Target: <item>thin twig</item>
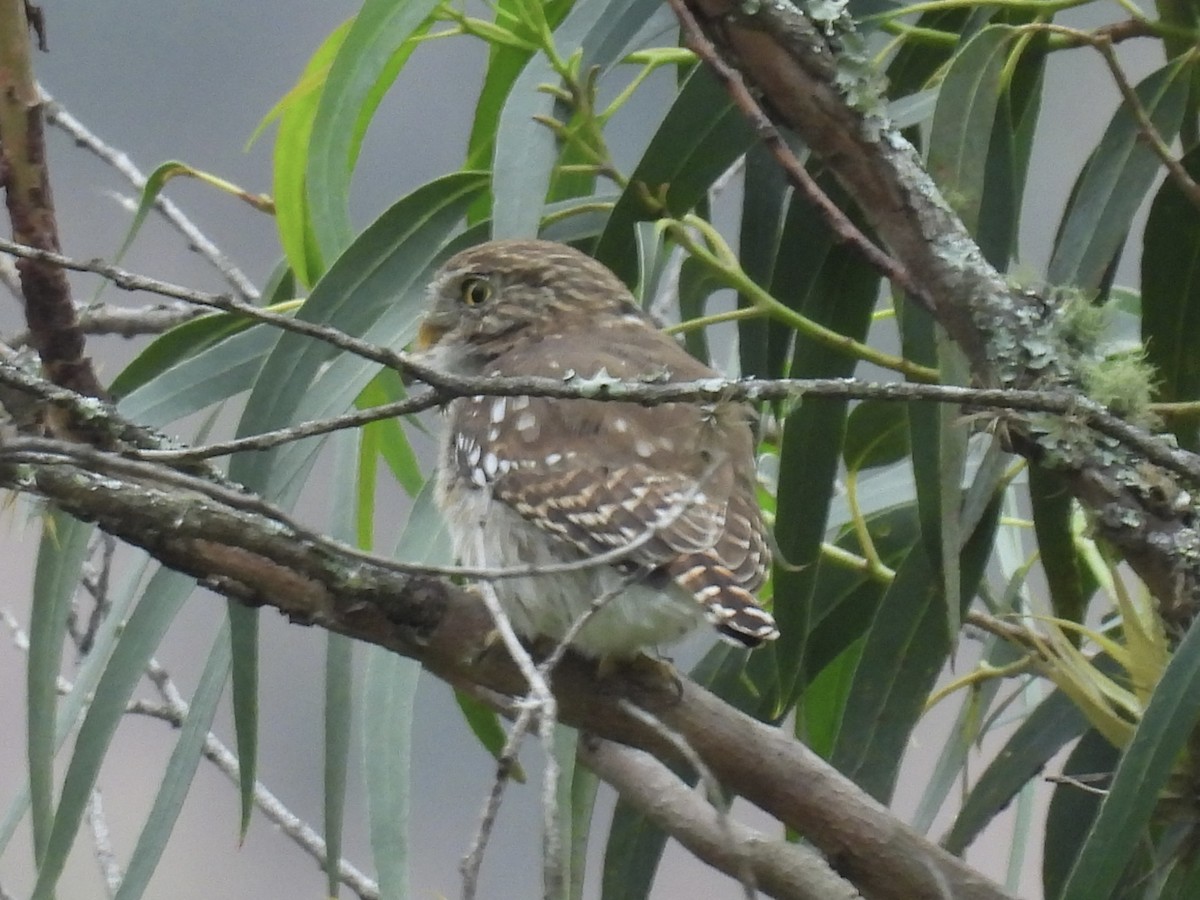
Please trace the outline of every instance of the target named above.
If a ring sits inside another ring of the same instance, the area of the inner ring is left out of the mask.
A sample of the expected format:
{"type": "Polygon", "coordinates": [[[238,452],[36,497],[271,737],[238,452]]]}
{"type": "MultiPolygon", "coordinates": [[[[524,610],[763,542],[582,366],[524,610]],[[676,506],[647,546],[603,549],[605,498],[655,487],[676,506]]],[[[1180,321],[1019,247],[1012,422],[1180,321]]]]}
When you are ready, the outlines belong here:
{"type": "Polygon", "coordinates": [[[115,897],[123,879],[123,874],[112,845],[107,819],[105,814],[100,789],[93,789],[87,806],[86,815],[92,833],[95,856],[105,883],[106,891],[109,897],[115,897]]]}
{"type": "Polygon", "coordinates": [[[1022,28],[1068,37],[1080,46],[1089,46],[1097,51],[1105,63],[1124,102],[1135,121],[1142,140],[1161,162],[1180,191],[1195,208],[1200,209],[1200,187],[1183,166],[1157,128],[1122,68],[1113,44],[1125,34],[1112,28],[1089,32],[1051,23],[1032,23],[1022,28]]]}
{"type": "Polygon", "coordinates": [[[291,332],[322,340],[335,347],[389,367],[417,372],[425,369],[407,356],[352,337],[339,331],[272,312],[228,295],[199,291],[128,271],[99,260],[83,261],[27,245],[0,239],[0,251],[18,257],[46,262],[64,269],[101,275],[123,290],[150,292],[214,310],[235,314],[291,332]]]}
{"type": "MultiPolygon", "coordinates": [[[[295,814],[260,782],[256,780],[252,793],[254,805],[288,837],[324,869],[327,861],[327,845],[318,833],[295,814]]],[[[187,705],[170,684],[175,699],[164,699],[164,703],[153,703],[142,700],[132,702],[127,709],[128,713],[157,719],[168,723],[177,728],[182,726],[187,712],[187,705]]],[[[239,782],[239,764],[236,756],[213,734],[209,733],[205,738],[202,754],[236,786],[239,782]]],[[[338,862],[338,879],[363,900],[378,900],[379,892],[377,884],[345,859],[338,862]]],[[[162,679],[151,671],[158,664],[152,661],[147,673],[151,680],[162,679]]]]}
{"type": "MultiPolygon", "coordinates": [[[[731,383],[720,378],[694,383],[656,384],[621,382],[597,384],[586,379],[561,380],[546,378],[493,379],[452,375],[432,368],[410,354],[395,351],[350,336],[334,328],[311,323],[257,308],[224,295],[195,291],[113,267],[99,260],[86,262],[0,239],[0,252],[47,261],[65,268],[102,274],[121,287],[132,290],[145,290],[226,312],[233,313],[326,342],[335,347],[396,370],[407,371],[441,391],[444,398],[467,395],[514,396],[519,395],[632,401],[647,404],[735,399],[758,402],[790,396],[802,382],[751,380],[731,383]]],[[[1096,402],[1073,392],[1052,392],[979,389],[911,383],[895,383],[873,387],[869,396],[879,399],[922,399],[1054,413],[1070,417],[1132,448],[1151,461],[1200,485],[1200,460],[1192,454],[1176,450],[1154,436],[1112,414],[1096,402]]],[[[851,379],[822,381],[822,396],[858,397],[861,384],[851,379]]]]}
{"type": "Polygon", "coordinates": [[[796,187],[819,212],[837,240],[854,247],[875,270],[929,309],[932,305],[922,288],[912,279],[904,266],[867,237],[824,192],[796,157],[777,129],[746,87],[740,75],[722,59],[711,42],[705,36],[695,18],[682,0],[667,0],[680,23],[685,43],[706,63],[722,83],[757,135],[796,187]]]}
{"type": "Polygon", "coordinates": [[[618,704],[624,712],[641,722],[661,736],[684,758],[695,773],[716,816],[718,825],[741,862],[737,872],[737,876],[749,900],[753,900],[756,890],[754,874],[747,858],[738,852],[738,838],[729,815],[729,803],[719,781],[693,746],[681,735],[652,714],[626,699],[620,698],[618,704]]]}
{"type": "MultiPolygon", "coordinates": [[[[97,136],[39,85],[44,105],[44,112],[47,122],[67,133],[78,146],[87,150],[108,164],[131,183],[136,190],[143,191],[147,183],[147,178],[125,153],[113,147],[97,136]]],[[[161,194],[153,200],[155,209],[188,240],[189,246],[216,268],[235,291],[245,300],[257,301],[261,294],[253,283],[190,219],[175,203],[161,194]]]]}
{"type": "MultiPolygon", "coordinates": [[[[260,782],[256,781],[253,788],[253,801],[263,814],[324,868],[327,861],[327,846],[319,834],[296,815],[260,782]]],[[[151,658],[144,672],[161,696],[161,704],[140,700],[130,702],[125,713],[145,716],[166,722],[178,729],[182,727],[189,710],[189,705],[175,685],[169,674],[156,659],[151,658]]],[[[209,732],[204,741],[203,755],[235,785],[240,784],[238,758],[213,734],[209,732]]],[[[378,900],[379,892],[377,884],[347,861],[341,858],[338,865],[339,880],[363,900],[378,900]]],[[[9,630],[18,649],[27,653],[29,644],[28,636],[10,610],[0,606],[0,620],[9,630]]],[[[73,685],[60,676],[58,680],[58,691],[64,694],[70,693],[73,685]]]]}
{"type": "Polygon", "coordinates": [[[1047,413],[1065,417],[1139,451],[1147,460],[1200,485],[1200,457],[1171,446],[1160,438],[1118,417],[1088,397],[1069,392],[984,388],[904,382],[879,383],[854,379],[749,379],[730,381],[722,379],[656,384],[641,382],[614,382],[599,386],[584,379],[466,377],[437,373],[428,377],[437,383],[435,389],[386,405],[197,448],[140,451],[138,455],[148,460],[177,461],[203,459],[246,450],[262,450],[304,438],[430,409],[458,396],[527,396],[569,399],[584,398],[654,405],[677,402],[745,401],[755,403],[817,396],[853,400],[869,399],[896,402],[929,401],[977,408],[1047,413]]]}
{"type": "MultiPolygon", "coordinates": [[[[158,334],[205,314],[203,310],[183,303],[162,304],[141,308],[133,308],[105,303],[77,305],[80,329],[85,334],[101,336],[116,336],[127,338],[158,334]]],[[[29,332],[20,332],[4,339],[10,346],[21,346],[29,343],[30,337],[29,332]]],[[[0,271],[8,258],[0,257],[0,271]]]]}
{"type": "MultiPolygon", "coordinates": [[[[561,380],[545,378],[494,379],[457,376],[431,368],[413,356],[352,337],[339,330],[263,310],[226,296],[195,291],[126,271],[97,260],[86,262],[0,239],[0,252],[47,261],[65,268],[102,274],[124,289],[148,291],[246,317],[313,338],[391,368],[409,372],[443,392],[444,397],[480,394],[495,396],[518,395],[634,401],[645,404],[733,399],[757,402],[789,396],[801,382],[753,380],[731,383],[721,379],[679,384],[612,383],[599,385],[584,379],[561,380]]],[[[1180,451],[1114,415],[1090,399],[1075,393],[962,388],[897,382],[872,388],[870,396],[879,399],[923,399],[1048,412],[1071,416],[1084,424],[1135,449],[1149,460],[1200,485],[1200,461],[1194,455],[1180,451]]],[[[821,383],[823,396],[858,397],[861,382],[835,379],[821,383]]]]}
{"type": "MultiPolygon", "coordinates": [[[[560,854],[557,847],[558,834],[556,793],[559,769],[555,758],[553,736],[557,715],[557,704],[546,677],[520,642],[492,584],[485,581],[479,584],[478,594],[487,609],[503,643],[528,685],[528,692],[522,702],[522,712],[509,737],[502,759],[513,757],[530,719],[536,715],[544,756],[542,804],[543,820],[543,884],[546,900],[555,900],[562,895],[563,877],[560,854]]],[[[463,880],[462,900],[472,900],[476,895],[480,867],[510,767],[502,765],[498,769],[497,781],[485,805],[476,835],[461,865],[463,880]]],[[[484,559],[483,535],[476,536],[478,558],[484,559]]]]}

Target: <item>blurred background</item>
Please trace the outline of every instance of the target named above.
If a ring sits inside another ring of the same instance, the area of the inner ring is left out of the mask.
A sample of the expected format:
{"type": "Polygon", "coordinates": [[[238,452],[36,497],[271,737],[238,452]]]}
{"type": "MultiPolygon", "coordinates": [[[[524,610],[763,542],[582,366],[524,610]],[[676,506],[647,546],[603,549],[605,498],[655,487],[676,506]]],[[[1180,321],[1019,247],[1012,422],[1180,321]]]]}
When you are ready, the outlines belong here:
{"type": "MultiPolygon", "coordinates": [[[[72,3],[43,2],[49,49],[34,60],[44,88],[93,132],[146,172],[173,158],[261,193],[271,193],[271,129],[250,148],[246,142],[263,116],[293,84],[311,53],[332,29],[358,8],[345,0],[213,0],[205,4],[102,0],[72,3]]],[[[376,117],[358,165],[352,213],[359,228],[413,187],[459,166],[484,59],[480,42],[458,38],[420,47],[376,117]]],[[[148,896],[162,898],[323,896],[323,878],[314,862],[257,815],[243,846],[238,844],[237,791],[204,762],[148,896]]],[[[448,688],[430,677],[418,691],[411,859],[414,898],[458,895],[458,863],[468,846],[493,776],[493,764],[464,726],[448,688]]],[[[268,610],[263,617],[260,777],[295,813],[318,828],[321,818],[323,633],[292,625],[268,610]]],[[[1054,54],[1046,84],[1072,90],[1046,93],[1041,116],[1058,124],[1035,150],[1025,215],[1031,228],[1017,275],[1037,279],[1074,174],[1114,110],[1117,92],[1094,53],[1054,54]]],[[[112,257],[125,236],[136,195],[125,178],[53,127],[48,134],[51,171],[64,252],[76,258],[112,257]]],[[[130,717],[119,732],[100,783],[117,856],[130,853],[175,737],[161,722],[130,717]]],[[[165,192],[261,287],[281,255],[271,218],[198,182],[176,179],[165,192]]],[[[510,787],[484,866],[483,897],[518,898],[539,895],[536,787],[537,749],[530,746],[522,758],[532,781],[510,787]]],[[[152,216],[122,263],[124,268],[195,288],[221,290],[225,284],[177,233],[152,216]]],[[[24,770],[24,656],[7,628],[0,635],[0,804],[7,806],[24,770]]],[[[40,522],[27,504],[7,504],[0,520],[0,568],[7,586],[0,603],[24,627],[40,522]]],[[[176,621],[158,657],[188,694],[225,610],[222,600],[199,592],[176,621]]],[[[655,888],[656,897],[743,897],[741,888],[672,847],[655,888]]],[[[671,78],[663,72],[614,122],[610,142],[624,163],[634,162],[647,136],[637,110],[657,107],[670,96],[671,78]]],[[[352,863],[371,870],[361,786],[351,772],[345,848],[352,863]]],[[[83,830],[62,897],[81,900],[105,895],[83,830]]],[[[32,887],[28,828],[0,860],[0,884],[16,897],[32,887]]],[[[89,345],[104,381],[109,381],[136,352],[138,343],[105,337],[89,345]]],[[[1005,846],[1007,823],[996,823],[970,859],[992,875],[1002,874],[1003,854],[990,861],[988,846],[1005,846]]],[[[398,488],[387,493],[380,547],[404,520],[407,500],[398,488]]],[[[300,513],[323,528],[327,511],[317,477],[300,513]]],[[[15,298],[0,299],[0,335],[21,330],[22,317],[15,298]]],[[[1162,62],[1138,58],[1136,42],[1120,50],[1134,81],[1162,62]]],[[[105,300],[134,306],[154,300],[108,289],[105,300]]],[[[73,276],[77,301],[93,296],[96,279],[73,276]]],[[[683,663],[708,646],[706,635],[674,654],[683,663]]],[[[1110,17],[1092,9],[1068,23],[1088,27],[1110,17]]],[[[931,717],[928,728],[946,727],[955,704],[931,717]]],[[[228,711],[218,717],[221,736],[231,742],[228,711]]],[[[1127,257],[1119,281],[1131,279],[1136,261],[1127,257]]],[[[1035,893],[1037,860],[1030,860],[1029,896],[1035,893]]],[[[606,817],[612,798],[604,795],[596,816],[606,817]]]]}

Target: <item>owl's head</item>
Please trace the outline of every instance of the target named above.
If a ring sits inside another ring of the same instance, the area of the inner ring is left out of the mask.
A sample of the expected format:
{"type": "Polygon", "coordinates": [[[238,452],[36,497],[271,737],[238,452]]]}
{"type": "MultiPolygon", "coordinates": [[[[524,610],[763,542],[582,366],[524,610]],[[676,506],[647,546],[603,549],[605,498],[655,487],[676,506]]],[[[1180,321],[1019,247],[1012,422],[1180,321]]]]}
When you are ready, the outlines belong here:
{"type": "Polygon", "coordinates": [[[470,370],[520,344],[600,327],[607,320],[644,316],[623,283],[609,269],[576,249],[556,242],[537,240],[502,240],[485,243],[456,254],[436,273],[430,287],[431,307],[421,325],[416,348],[426,353],[437,367],[452,370],[470,370]]]}

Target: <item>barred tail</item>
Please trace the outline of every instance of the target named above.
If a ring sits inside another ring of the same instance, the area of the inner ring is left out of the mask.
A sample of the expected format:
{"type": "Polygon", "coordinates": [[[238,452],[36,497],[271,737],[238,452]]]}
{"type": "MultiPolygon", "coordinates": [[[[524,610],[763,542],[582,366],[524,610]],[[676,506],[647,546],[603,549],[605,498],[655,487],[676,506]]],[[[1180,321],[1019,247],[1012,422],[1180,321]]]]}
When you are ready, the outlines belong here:
{"type": "Polygon", "coordinates": [[[778,637],[779,633],[772,615],[760,606],[754,595],[740,584],[735,573],[705,552],[679,558],[668,565],[667,569],[676,582],[691,593],[704,609],[705,616],[723,639],[735,645],[753,648],[778,637]]]}

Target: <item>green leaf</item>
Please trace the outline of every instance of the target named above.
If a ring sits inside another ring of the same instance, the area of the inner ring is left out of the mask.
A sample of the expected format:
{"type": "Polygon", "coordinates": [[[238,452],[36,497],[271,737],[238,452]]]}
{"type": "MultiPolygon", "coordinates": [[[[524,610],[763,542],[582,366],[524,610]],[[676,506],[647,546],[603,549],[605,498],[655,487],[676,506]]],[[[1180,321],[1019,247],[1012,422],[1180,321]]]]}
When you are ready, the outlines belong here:
{"type": "MultiPolygon", "coordinates": [[[[1085,290],[1098,290],[1121,247],[1133,217],[1162,166],[1141,138],[1138,123],[1124,104],[1114,114],[1101,141],[1080,174],[1059,231],[1047,276],[1052,284],[1073,284],[1085,290]]],[[[1176,59],[1150,75],[1136,86],[1136,94],[1163,140],[1170,142],[1178,132],[1189,87],[1188,66],[1176,59]]]]}
{"type": "MultiPolygon", "coordinates": [[[[681,320],[685,322],[704,317],[708,298],[723,285],[715,277],[709,268],[694,257],[687,257],[680,266],[678,289],[678,303],[681,320]]],[[[693,328],[684,333],[684,343],[687,350],[692,356],[709,365],[713,364],[708,342],[707,330],[703,328],[693,328]]],[[[719,363],[716,368],[726,368],[719,363]]]]}
{"type": "Polygon", "coordinates": [[[1077,623],[1083,623],[1087,600],[1072,527],[1073,497],[1062,476],[1034,463],[1029,464],[1029,493],[1040,558],[1050,592],[1050,601],[1055,616],[1077,623]]]}
{"type": "Polygon", "coordinates": [[[40,866],[46,864],[56,818],[53,809],[54,764],[58,702],[57,679],[60,673],[68,617],[94,527],[54,510],[46,514],[34,577],[27,668],[27,751],[35,859],[40,866]]]}
{"type": "Polygon", "coordinates": [[[680,216],[690,211],[704,198],[709,187],[746,149],[754,139],[753,132],[740,112],[733,106],[725,89],[707,67],[698,66],[689,74],[630,178],[628,186],[614,208],[594,254],[628,284],[635,283],[637,259],[633,226],[639,221],[657,219],[658,213],[647,206],[644,190],[656,196],[665,188],[664,202],[669,215],[680,216]]]}
{"type": "MultiPolygon", "coordinates": [[[[342,855],[342,841],[353,704],[353,662],[355,642],[348,637],[330,632],[326,636],[324,703],[324,832],[326,847],[325,869],[329,897],[337,897],[339,890],[339,865],[342,855]]],[[[363,473],[355,463],[358,458],[359,433],[343,431],[333,435],[333,478],[330,488],[332,496],[330,533],[335,539],[354,546],[363,546],[357,499],[363,473]]],[[[369,486],[371,496],[375,486],[373,482],[369,486]]]]}
{"type": "MultiPolygon", "coordinates": [[[[974,683],[961,692],[964,696],[948,739],[943,746],[912,820],[913,826],[924,833],[929,831],[940,809],[958,781],[966,779],[968,762],[973,747],[987,736],[1000,712],[1014,702],[1024,707],[1029,698],[1027,690],[1016,692],[993,706],[1001,687],[1008,685],[1004,679],[996,677],[974,683]]],[[[1012,612],[1019,604],[1033,561],[1025,558],[1021,537],[1011,528],[997,532],[996,546],[991,554],[993,562],[1008,579],[1003,595],[991,608],[992,615],[1003,616],[1012,612]]],[[[994,635],[988,635],[983,642],[980,664],[999,669],[1023,659],[1025,650],[994,635]]],[[[975,480],[975,485],[987,485],[989,498],[996,499],[998,482],[989,478],[987,472],[989,460],[1001,456],[1001,451],[997,450],[985,459],[975,480]]],[[[999,501],[1003,512],[1014,506],[1012,493],[1008,492],[999,501]]],[[[1013,843],[1012,860],[1024,852],[1024,843],[1018,839],[1013,843]]],[[[990,502],[972,527],[976,527],[993,508],[990,502]]]]}
{"type": "Polygon", "coordinates": [[[618,800],[609,830],[601,876],[601,896],[606,900],[647,900],[667,838],[666,834],[644,815],[618,800]]]}
{"type": "MultiPolygon", "coordinates": [[[[959,629],[958,554],[963,538],[960,525],[963,492],[961,487],[964,473],[968,435],[957,408],[943,404],[918,402],[907,405],[911,445],[922,450],[911,455],[923,540],[936,577],[942,583],[946,605],[947,631],[955,634],[959,629]]],[[[925,310],[907,299],[898,306],[898,319],[904,356],[916,362],[938,367],[944,383],[965,384],[970,378],[965,358],[942,329],[925,310]]]]}
{"type": "Polygon", "coordinates": [[[906,458],[910,451],[908,418],[905,405],[901,403],[869,399],[856,406],[848,416],[842,450],[843,461],[850,472],[858,472],[866,469],[892,465],[906,458]]]}
{"type": "MultiPolygon", "coordinates": [[[[1142,305],[1141,330],[1147,361],[1155,367],[1157,384],[1156,399],[1167,402],[1190,401],[1200,398],[1200,354],[1196,353],[1195,338],[1200,328],[1200,211],[1169,176],[1160,187],[1151,206],[1143,237],[1141,268],[1142,305]]],[[[1197,420],[1174,417],[1168,423],[1182,446],[1194,452],[1200,448],[1197,420]]],[[[1194,179],[1200,177],[1200,150],[1193,150],[1184,157],[1183,166],[1194,179]]]]}
{"type": "MultiPolygon", "coordinates": [[[[538,89],[543,85],[561,86],[561,78],[546,55],[538,54],[530,59],[515,80],[504,104],[496,132],[493,162],[492,203],[492,236],[496,238],[524,238],[537,236],[558,153],[558,141],[553,131],[539,120],[565,115],[554,95],[538,89]]],[[[575,7],[577,12],[587,9],[587,4],[575,7]]]]}
{"type": "Polygon", "coordinates": [[[1149,820],[1159,796],[1200,716],[1200,628],[1187,631],[1162,675],[1130,743],[1122,755],[1109,791],[1105,797],[1062,892],[1062,900],[1101,900],[1107,896],[1131,857],[1134,845],[1129,836],[1139,833],[1149,820]]]}
{"type": "Polygon", "coordinates": [[[1086,719],[1073,702],[1060,691],[1054,691],[1039,704],[1012,734],[972,787],[961,807],[952,827],[942,841],[943,846],[952,853],[960,856],[990,821],[1010,804],[1018,792],[1041,772],[1058,752],[1087,729],[1086,719]]]}
{"type": "MultiPolygon", "coordinates": [[[[1070,783],[1060,783],[1054,787],[1046,818],[1046,835],[1042,869],[1044,897],[1062,900],[1062,891],[1072,867],[1076,865],[1082,844],[1095,819],[1101,797],[1090,788],[1104,790],[1107,780],[1095,778],[1112,772],[1117,764],[1118,752],[1097,731],[1088,729],[1083,735],[1063,766],[1062,774],[1065,778],[1088,779],[1085,787],[1070,783]]],[[[1101,900],[1107,893],[1098,893],[1093,900],[1101,900]]]]}
{"type": "Polygon", "coordinates": [[[342,24],[329,35],[308,62],[299,80],[275,109],[282,110],[273,153],[273,194],[275,202],[277,227],[284,254],[300,282],[308,287],[314,284],[325,268],[313,231],[307,193],[307,171],[314,122],[331,65],[340,50],[353,23],[352,19],[342,24]]]}
{"type": "Polygon", "coordinates": [[[1001,91],[1002,71],[1015,30],[1006,25],[990,25],[969,40],[952,59],[939,92],[930,135],[927,163],[930,173],[947,199],[973,234],[977,229],[984,188],[988,152],[1001,91]]]}
{"type": "MultiPolygon", "coordinates": [[[[128,418],[150,425],[161,426],[183,418],[250,388],[268,353],[278,339],[278,331],[241,316],[215,314],[199,318],[172,329],[154,340],[119,374],[109,389],[119,400],[119,410],[128,418]]],[[[264,293],[267,307],[279,311],[295,304],[295,278],[282,262],[276,268],[264,293]]]]}
{"type": "MultiPolygon", "coordinates": [[[[910,736],[924,710],[925,701],[951,649],[951,637],[945,629],[945,606],[940,583],[922,542],[912,548],[887,591],[870,626],[846,704],[830,762],[878,800],[887,803],[895,787],[895,780],[910,736]]],[[[999,497],[963,551],[961,597],[972,598],[990,553],[998,519],[999,497]]]]}
{"type": "Polygon", "coordinates": [[[353,234],[348,211],[349,188],[357,153],[369,121],[387,87],[394,80],[414,45],[411,39],[423,31],[439,0],[365,0],[333,58],[312,124],[305,177],[309,210],[316,245],[324,259],[335,259],[350,242],[353,234]]]}
{"type": "Polygon", "coordinates": [[[561,870],[563,874],[567,899],[581,900],[586,864],[586,854],[590,833],[591,817],[599,781],[598,776],[577,763],[576,754],[579,734],[575,729],[559,724],[554,729],[554,754],[559,766],[559,773],[556,788],[557,810],[560,833],[561,870]]]}
{"type": "Polygon", "coordinates": [[[367,799],[370,840],[382,900],[405,900],[408,896],[409,824],[412,731],[415,694],[421,669],[419,664],[380,647],[370,645],[366,652],[361,722],[363,730],[363,768],[367,799]]]}
{"type": "Polygon", "coordinates": [[[240,804],[239,839],[243,841],[248,831],[253,810],[253,791],[257,776],[258,723],[259,621],[259,609],[246,607],[234,600],[227,602],[232,656],[231,691],[236,750],[239,762],[238,775],[240,804]]]}
{"type": "Polygon", "coordinates": [[[34,900],[50,900],[67,859],[113,734],[124,715],[128,699],[171,622],[195,586],[195,580],[176,572],[161,568],[150,580],[136,608],[131,615],[109,662],[97,685],[95,693],[78,733],[73,754],[65,775],[58,808],[45,849],[33,895],[34,900]]]}
{"type": "MultiPolygon", "coordinates": [[[[1015,45],[1022,50],[1016,63],[1008,62],[1011,74],[1000,98],[987,155],[986,171],[975,237],[988,262],[1003,272],[1015,255],[1032,146],[1036,137],[1044,79],[1047,36],[1038,36],[1026,42],[1025,37],[1015,45]]],[[[1022,18],[1019,12],[1010,10],[1009,20],[1022,18]]]]}
{"type": "Polygon", "coordinates": [[[157,795],[145,821],[114,900],[138,900],[143,894],[160,860],[194,778],[231,666],[228,623],[224,623],[216,638],[191,701],[157,795]]]}
{"type": "MultiPolygon", "coordinates": [[[[139,595],[139,586],[149,565],[149,557],[138,550],[129,563],[128,576],[111,592],[109,613],[97,629],[91,649],[74,677],[71,691],[59,703],[52,750],[47,760],[51,761],[74,730],[94,692],[95,687],[109,660],[113,649],[124,628],[128,611],[133,602],[139,595]]],[[[0,824],[0,856],[4,852],[31,802],[30,788],[28,780],[16,793],[0,824]]],[[[78,527],[90,533],[90,527],[74,523],[71,528],[78,527]]],[[[71,569],[64,561],[63,569],[64,573],[71,569]]]]}
{"type": "MultiPolygon", "coordinates": [[[[433,265],[460,245],[447,243],[474,197],[486,187],[486,176],[478,173],[458,173],[430,182],[396,203],[354,241],[316,286],[297,316],[384,345],[395,346],[405,344],[414,333],[426,302],[425,289],[433,265]]],[[[252,391],[238,428],[240,436],[343,413],[379,370],[379,366],[315,340],[295,334],[281,335],[252,391]]],[[[322,440],[317,438],[253,454],[240,454],[231,462],[230,476],[285,507],[294,502],[322,440]]]]}
{"type": "Polygon", "coordinates": [[[160,427],[182,419],[251,388],[269,354],[279,340],[279,331],[261,325],[242,331],[242,326],[226,329],[225,323],[216,323],[206,318],[183,327],[204,323],[212,328],[210,334],[224,330],[228,336],[218,337],[212,345],[152,376],[145,384],[132,390],[119,401],[118,410],[128,418],[151,427],[160,427]]]}
{"type": "Polygon", "coordinates": [[[569,888],[570,900],[582,900],[587,866],[587,851],[591,836],[591,826],[595,802],[600,782],[599,777],[584,766],[575,765],[570,788],[570,813],[571,836],[570,851],[565,862],[570,873],[569,888]]]}
{"type": "Polygon", "coordinates": [[[602,12],[596,16],[580,43],[583,53],[580,65],[580,71],[586,71],[593,66],[598,66],[603,71],[624,57],[629,50],[630,44],[653,16],[662,10],[662,4],[654,0],[608,0],[602,12]]]}
{"type": "MultiPolygon", "coordinates": [[[[537,235],[559,152],[558,141],[553,132],[535,118],[566,115],[565,109],[558,109],[554,96],[539,89],[544,84],[560,86],[562,78],[544,52],[531,57],[508,91],[498,123],[493,160],[493,237],[528,237],[537,235]]],[[[586,73],[594,66],[602,71],[610,66],[657,5],[646,0],[593,0],[587,3],[576,3],[554,33],[555,54],[564,61],[581,51],[577,71],[586,73]]]]}
{"type": "Polygon", "coordinates": [[[860,661],[864,642],[852,639],[843,651],[811,678],[803,694],[800,717],[797,722],[797,736],[803,736],[804,743],[825,759],[829,759],[834,751],[837,735],[846,705],[849,700],[856,670],[860,661]]]}
{"type": "MultiPolygon", "coordinates": [[[[823,567],[820,552],[839,465],[847,411],[846,402],[816,397],[804,399],[788,414],[784,424],[777,499],[775,538],[782,556],[789,564],[804,567],[798,571],[777,565],[774,572],[774,609],[782,634],[773,648],[783,680],[779,701],[781,709],[789,708],[803,684],[805,646],[813,625],[814,588],[823,567]]],[[[790,304],[809,318],[859,341],[866,337],[879,288],[879,277],[856,254],[835,243],[823,221],[801,197],[793,195],[770,288],[773,295],[790,299],[790,304]]],[[[854,373],[857,360],[803,335],[795,336],[789,378],[846,377],[854,373]]],[[[836,203],[842,196],[836,189],[831,195],[836,203]]]]}
{"type": "MultiPolygon", "coordinates": [[[[499,760],[507,740],[507,736],[495,711],[470,695],[456,689],[454,693],[455,699],[464,718],[471,731],[493,758],[499,760]]],[[[518,761],[514,761],[510,774],[513,780],[523,784],[526,780],[526,776],[518,761]]]]}
{"type": "MultiPolygon", "coordinates": [[[[765,145],[760,142],[750,145],[745,156],[745,167],[738,250],[740,263],[749,277],[759,284],[769,283],[776,259],[786,206],[787,182],[784,173],[765,145]]],[[[738,342],[740,373],[745,377],[775,378],[783,375],[789,332],[783,325],[761,317],[741,320],[738,324],[738,342]]],[[[753,305],[746,296],[738,295],[738,308],[743,309],[753,305]]]]}
{"type": "MultiPolygon", "coordinates": [[[[532,59],[535,51],[511,44],[491,43],[487,72],[476,103],[464,168],[471,170],[490,169],[495,151],[501,113],[518,77],[532,59]]],[[[545,4],[544,15],[551,30],[556,29],[573,4],[567,0],[559,0],[545,4]]],[[[482,195],[473,206],[469,215],[469,221],[474,224],[490,217],[492,210],[491,195],[482,195]]],[[[493,5],[496,11],[495,22],[506,16],[519,17],[520,0],[499,0],[493,5]]]]}
{"type": "MultiPolygon", "coordinates": [[[[813,679],[827,666],[835,662],[851,644],[867,631],[875,617],[888,585],[858,570],[823,562],[813,593],[810,630],[805,655],[806,678],[813,679]]],[[[901,565],[921,537],[915,505],[910,502],[868,515],[865,524],[876,551],[883,564],[894,570],[901,565]]],[[[834,542],[837,547],[859,556],[864,552],[855,528],[845,526],[834,542]]],[[[808,703],[814,686],[805,689],[804,704],[808,703]]]]}

